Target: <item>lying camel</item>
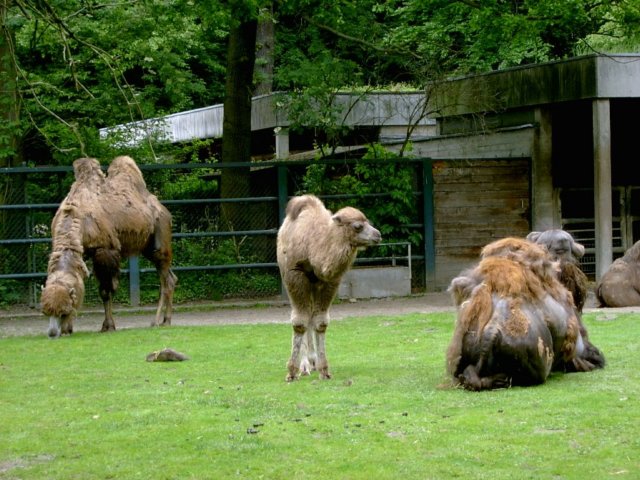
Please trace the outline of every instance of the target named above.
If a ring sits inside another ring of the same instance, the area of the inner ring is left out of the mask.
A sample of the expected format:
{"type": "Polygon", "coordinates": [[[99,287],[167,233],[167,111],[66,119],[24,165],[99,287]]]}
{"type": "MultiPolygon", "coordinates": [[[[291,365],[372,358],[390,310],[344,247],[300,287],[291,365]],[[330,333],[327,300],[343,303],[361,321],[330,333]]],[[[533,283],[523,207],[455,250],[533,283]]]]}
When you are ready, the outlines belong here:
{"type": "Polygon", "coordinates": [[[622,257],[615,260],[597,283],[595,290],[596,296],[601,307],[617,307],[640,306],[640,240],[630,247],[622,257]]]}

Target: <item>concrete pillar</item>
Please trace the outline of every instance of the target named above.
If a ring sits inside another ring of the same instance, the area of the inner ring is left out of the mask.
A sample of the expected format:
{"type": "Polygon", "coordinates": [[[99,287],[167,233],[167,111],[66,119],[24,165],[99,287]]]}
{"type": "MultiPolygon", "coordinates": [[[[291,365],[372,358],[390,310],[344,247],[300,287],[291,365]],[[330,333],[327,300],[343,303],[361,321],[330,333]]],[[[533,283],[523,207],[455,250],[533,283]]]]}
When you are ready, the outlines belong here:
{"type": "Polygon", "coordinates": [[[593,115],[594,178],[595,236],[596,281],[600,279],[612,263],[613,258],[612,239],[612,195],[611,172],[611,138],[610,115],[610,103],[608,99],[598,99],[593,101],[592,107],[593,115]]]}
{"type": "Polygon", "coordinates": [[[289,155],[289,136],[288,129],[283,127],[276,127],[274,130],[275,135],[275,139],[276,159],[286,159],[289,155]]]}
{"type": "Polygon", "coordinates": [[[559,206],[554,202],[552,168],[552,122],[550,110],[543,108],[535,108],[535,119],[537,126],[534,136],[534,143],[532,151],[532,200],[532,230],[541,231],[554,228],[561,228],[561,222],[559,206]]]}

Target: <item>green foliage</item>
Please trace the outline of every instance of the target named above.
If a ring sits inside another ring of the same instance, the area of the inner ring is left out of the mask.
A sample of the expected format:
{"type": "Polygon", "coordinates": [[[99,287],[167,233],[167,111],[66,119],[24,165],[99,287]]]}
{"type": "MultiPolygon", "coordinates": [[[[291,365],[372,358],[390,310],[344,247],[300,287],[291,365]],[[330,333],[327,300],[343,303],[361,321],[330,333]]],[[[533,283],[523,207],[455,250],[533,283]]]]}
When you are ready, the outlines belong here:
{"type": "Polygon", "coordinates": [[[94,149],[98,147],[98,128],[212,104],[222,99],[224,82],[225,34],[228,22],[228,10],[221,8],[206,10],[187,1],[115,3],[98,7],[81,1],[50,0],[41,4],[16,5],[8,10],[6,24],[11,26],[15,39],[15,51],[26,121],[32,121],[39,137],[51,147],[52,159],[58,163],[69,164],[73,159],[86,154],[97,156],[94,149]]]}
{"type": "MultiPolygon", "coordinates": [[[[0,279],[0,307],[9,307],[16,304],[22,303],[26,293],[24,291],[25,287],[24,283],[16,280],[6,280],[0,279]]],[[[0,248],[0,253],[3,251],[0,248]]]]}
{"type": "MultiPolygon", "coordinates": [[[[351,479],[444,479],[448,478],[501,479],[527,478],[580,480],[587,471],[592,478],[632,478],[639,468],[637,428],[640,360],[640,324],[633,314],[607,314],[606,321],[593,314],[586,316],[591,339],[607,354],[608,367],[591,373],[555,374],[542,386],[475,393],[446,387],[444,352],[452,334],[454,313],[358,317],[333,323],[328,330],[327,349],[334,379],[319,382],[316,374],[289,385],[284,383],[291,331],[289,324],[181,327],[175,311],[173,327],[149,329],[141,319],[139,329],[120,330],[113,334],[79,333],[53,342],[44,336],[3,338],[0,353],[0,405],[0,477],[27,479],[183,478],[204,479],[242,478],[351,479]],[[191,357],[186,362],[146,363],[146,354],[169,346],[191,357]]],[[[234,317],[243,319],[243,309],[236,309],[234,317]]]]}
{"type": "Polygon", "coordinates": [[[316,163],[308,167],[302,183],[304,192],[319,195],[353,195],[356,199],[351,198],[337,201],[327,200],[328,207],[334,211],[344,206],[356,203],[358,208],[364,211],[371,222],[380,230],[385,242],[409,241],[418,247],[422,239],[422,234],[407,225],[415,224],[418,216],[418,202],[414,193],[418,188],[415,176],[415,167],[409,164],[392,161],[398,157],[376,144],[370,146],[360,162],[353,164],[334,164],[316,163]],[[382,201],[377,197],[367,197],[376,194],[386,194],[382,201]]]}
{"type": "MultiPolygon", "coordinates": [[[[96,3],[77,0],[50,0],[35,3],[22,0],[8,3],[3,17],[4,39],[14,57],[0,58],[0,74],[7,73],[18,80],[20,120],[0,119],[0,162],[21,153],[32,164],[69,164],[78,156],[112,157],[118,147],[100,140],[98,129],[223,102],[226,73],[226,42],[231,23],[254,16],[272,4],[264,0],[194,2],[190,0],[96,3]],[[7,71],[14,64],[18,72],[7,71]]],[[[297,97],[291,115],[311,128],[338,128],[328,134],[330,140],[341,131],[330,100],[339,89],[371,88],[402,83],[420,87],[445,76],[490,70],[562,58],[596,48],[607,51],[638,47],[640,17],[637,2],[614,0],[526,0],[514,2],[491,0],[482,2],[431,0],[288,0],[277,3],[274,13],[276,28],[274,89],[294,92],[297,97]]],[[[155,143],[134,148],[138,161],[156,160],[155,143]]],[[[3,106],[15,102],[8,92],[0,101],[3,106]]]]}

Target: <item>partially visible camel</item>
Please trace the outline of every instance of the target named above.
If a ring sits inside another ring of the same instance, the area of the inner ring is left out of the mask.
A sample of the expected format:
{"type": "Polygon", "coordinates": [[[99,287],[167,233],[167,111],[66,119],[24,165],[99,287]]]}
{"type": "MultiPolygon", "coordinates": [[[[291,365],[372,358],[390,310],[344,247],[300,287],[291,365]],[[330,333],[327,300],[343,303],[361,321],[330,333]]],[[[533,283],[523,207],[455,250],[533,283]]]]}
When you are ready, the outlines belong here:
{"type": "Polygon", "coordinates": [[[580,332],[580,323],[570,292],[559,282],[557,265],[542,247],[523,239],[507,238],[489,244],[484,248],[478,265],[453,279],[449,288],[458,310],[458,316],[453,337],[447,351],[447,370],[455,382],[470,390],[479,390],[506,387],[513,385],[533,385],[543,383],[551,371],[589,371],[603,366],[589,356],[580,332]]]}
{"type": "Polygon", "coordinates": [[[596,296],[599,301],[600,307],[617,307],[640,306],[640,240],[628,249],[622,257],[615,260],[597,283],[595,288],[596,296]]]}
{"type": "MultiPolygon", "coordinates": [[[[576,308],[580,331],[585,348],[583,357],[588,358],[591,363],[602,367],[605,363],[605,358],[598,348],[590,342],[588,332],[582,320],[582,313],[588,292],[588,278],[580,267],[579,259],[583,257],[585,250],[583,245],[575,241],[571,234],[561,229],[552,229],[542,232],[532,232],[527,235],[526,239],[544,247],[553,261],[557,262],[559,269],[559,279],[572,295],[573,301],[576,308]]],[[[566,369],[571,370],[572,363],[566,369]]]]}
{"type": "Polygon", "coordinates": [[[581,314],[587,297],[588,289],[588,279],[580,267],[579,261],[584,255],[585,249],[583,245],[575,241],[571,234],[561,229],[552,229],[541,232],[534,231],[528,234],[526,239],[545,247],[553,260],[559,262],[560,274],[560,281],[573,295],[574,304],[581,314]]]}
{"type": "Polygon", "coordinates": [[[351,267],[359,249],[379,243],[381,239],[380,232],[372,226],[362,212],[352,207],[345,207],[332,215],[318,198],[311,194],[291,198],[286,209],[286,217],[278,232],[277,243],[277,259],[283,282],[291,302],[291,320],[293,329],[291,357],[287,365],[288,369],[287,382],[298,379],[300,373],[307,374],[316,369],[323,380],[331,378],[325,350],[325,334],[329,321],[329,308],[337,292],[342,276],[351,267]]]}
{"type": "MultiPolygon", "coordinates": [[[[177,278],[170,269],[172,259],[171,236],[171,216],[168,210],[148,191],[140,170],[130,157],[120,156],[113,159],[105,178],[96,159],[79,159],[74,162],[75,181],[69,193],[61,205],[52,224],[52,233],[55,245],[57,235],[64,235],[58,226],[59,219],[67,209],[68,204],[75,205],[74,218],[79,224],[78,232],[84,257],[92,260],[94,273],[99,284],[99,292],[104,305],[105,316],[101,331],[115,331],[112,309],[112,298],[119,284],[120,261],[124,257],[141,254],[154,263],[160,278],[160,298],[153,325],[159,325],[164,314],[162,325],[171,325],[173,294],[177,278]]],[[[54,338],[61,333],[71,333],[72,328],[61,328],[68,321],[59,315],[52,293],[48,291],[49,279],[43,293],[43,312],[51,317],[49,335],[54,338]]],[[[72,268],[68,265],[58,264],[48,276],[61,275],[60,271],[72,268]]],[[[73,294],[78,295],[76,288],[73,294]]]]}

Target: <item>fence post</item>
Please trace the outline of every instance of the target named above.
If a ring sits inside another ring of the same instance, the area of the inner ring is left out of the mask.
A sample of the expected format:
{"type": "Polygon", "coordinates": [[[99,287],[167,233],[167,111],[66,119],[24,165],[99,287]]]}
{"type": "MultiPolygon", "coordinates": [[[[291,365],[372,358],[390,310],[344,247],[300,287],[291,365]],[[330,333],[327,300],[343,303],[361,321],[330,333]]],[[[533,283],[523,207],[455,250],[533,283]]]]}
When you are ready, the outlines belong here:
{"type": "Polygon", "coordinates": [[[129,259],[129,286],[130,302],[132,306],[137,307],[140,305],[140,277],[139,260],[138,256],[130,256],[129,259]]]}
{"type": "Polygon", "coordinates": [[[281,225],[284,220],[285,216],[286,205],[288,200],[288,171],[286,166],[280,165],[277,167],[278,189],[278,205],[279,225],[281,225]]]}
{"type": "MultiPolygon", "coordinates": [[[[281,226],[284,220],[286,213],[286,207],[288,200],[288,167],[283,165],[278,165],[277,169],[278,187],[278,220],[279,218],[278,226],[281,226]]],[[[284,299],[287,299],[288,297],[281,278],[280,279],[280,288],[281,294],[284,299]]]]}
{"type": "Polygon", "coordinates": [[[432,159],[427,158],[422,161],[423,177],[422,187],[423,199],[423,221],[425,272],[425,283],[426,291],[435,291],[435,271],[436,267],[435,254],[434,214],[434,205],[433,201],[434,189],[432,159]]]}

